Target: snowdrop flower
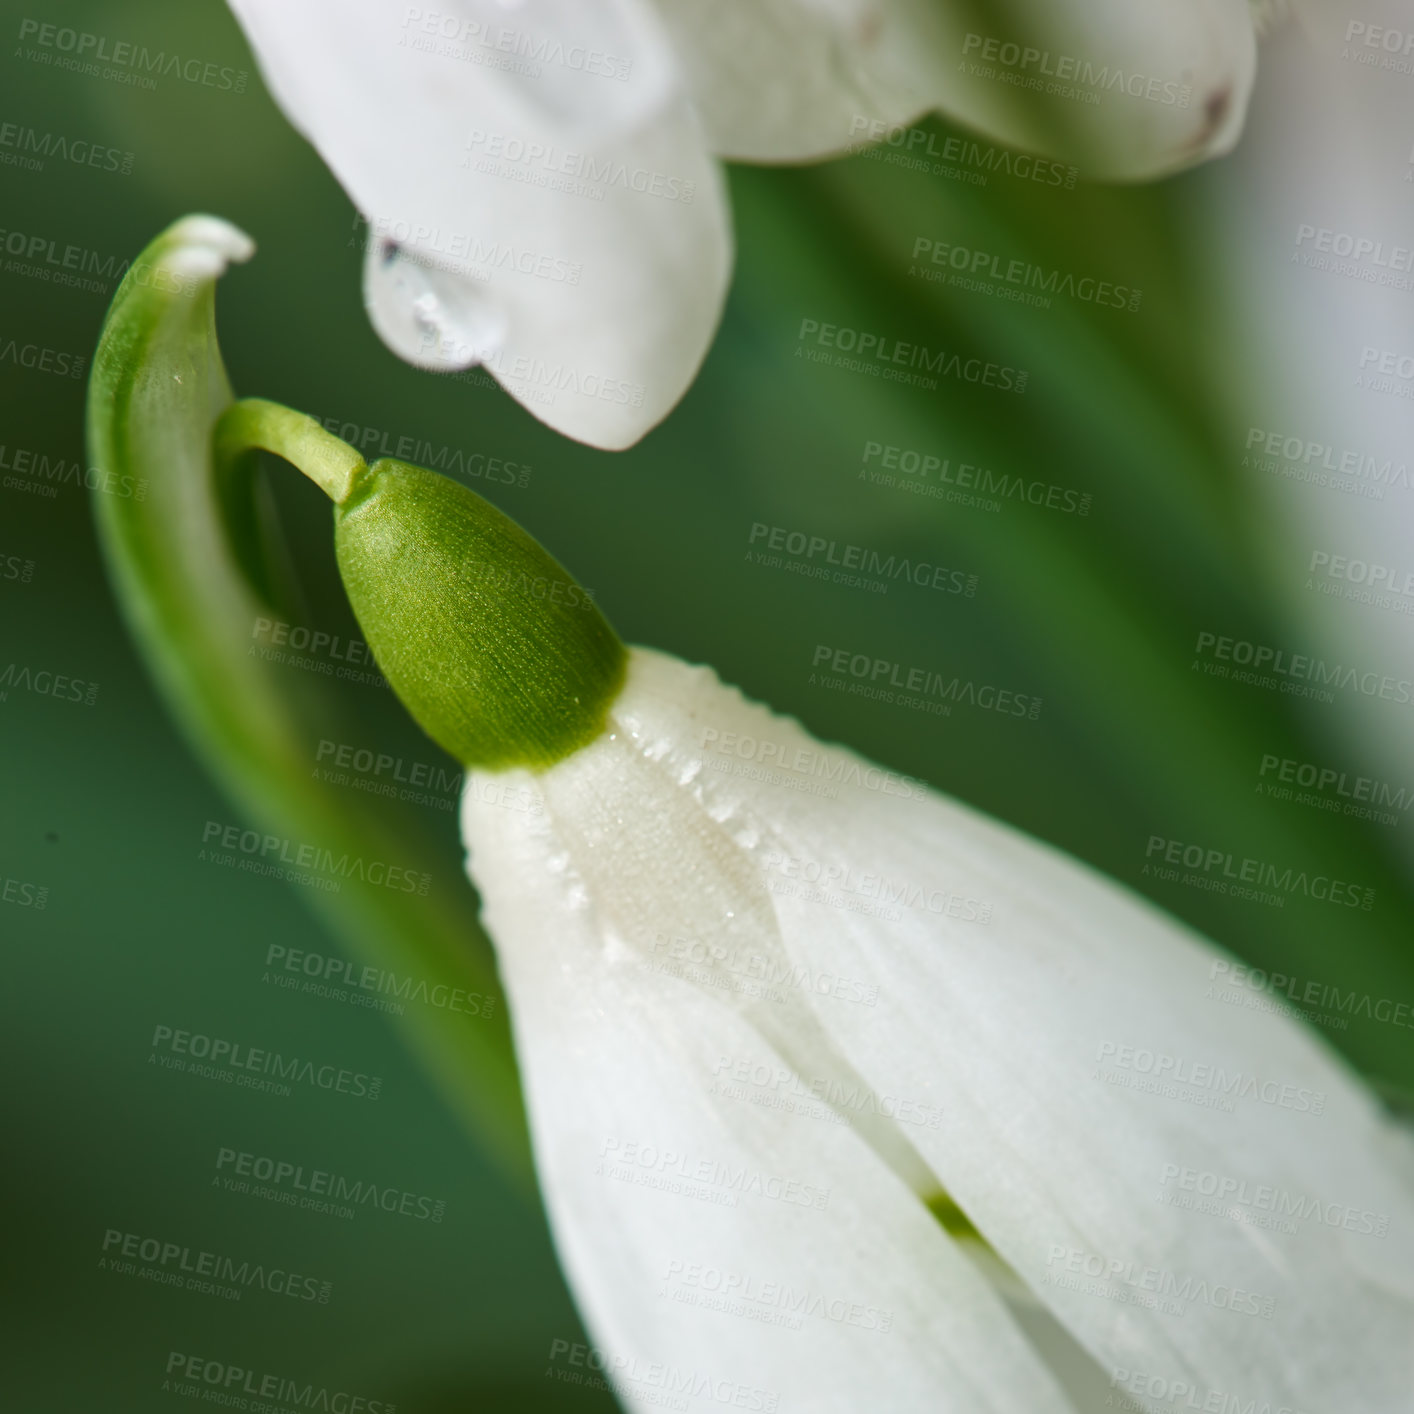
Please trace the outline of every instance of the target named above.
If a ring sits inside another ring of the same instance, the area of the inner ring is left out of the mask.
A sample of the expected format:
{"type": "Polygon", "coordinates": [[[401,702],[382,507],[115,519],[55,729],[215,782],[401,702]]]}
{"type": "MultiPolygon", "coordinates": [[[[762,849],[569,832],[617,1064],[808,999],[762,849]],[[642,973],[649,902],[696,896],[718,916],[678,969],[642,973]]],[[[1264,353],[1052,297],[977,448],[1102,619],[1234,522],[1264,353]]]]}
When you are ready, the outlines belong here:
{"type": "Polygon", "coordinates": [[[377,332],[397,355],[431,370],[482,365],[536,416],[565,434],[607,449],[629,446],[666,415],[693,379],[719,319],[733,254],[726,196],[715,158],[795,162],[839,153],[938,108],[994,139],[1079,163],[1087,175],[1123,179],[1155,177],[1227,150],[1236,139],[1254,74],[1255,46],[1248,0],[1025,0],[992,17],[962,0],[446,0],[424,7],[384,0],[231,0],[276,100],[322,155],[369,223],[364,296],[377,332]]]}
{"type": "Polygon", "coordinates": [[[1225,1408],[1407,1411],[1414,1312],[1414,1205],[1381,1153],[1389,1141],[1372,1101],[1318,1043],[1289,1021],[1211,1000],[1229,964],[1199,937],[1078,863],[931,791],[899,788],[896,778],[724,687],[710,670],[636,649],[598,737],[546,771],[473,772],[463,801],[463,832],[510,998],[543,1189],[566,1272],[628,1408],[651,1408],[655,1365],[808,1410],[1039,1411],[1069,1408],[1061,1381],[1023,1337],[1023,1327],[1048,1325],[987,1278],[931,1210],[955,1205],[1022,1286],[1098,1364],[1111,1391],[1147,1408],[1225,1408]],[[1287,1198],[1335,1206],[1289,1237],[1258,1225],[1287,1198]],[[506,811],[508,791],[544,801],[540,814],[506,811]]]}
{"type": "MultiPolygon", "coordinates": [[[[604,1370],[627,1407],[1006,1414],[1097,1408],[1267,1414],[1408,1414],[1414,1370],[1414,1156],[1355,1077],[1320,1041],[1283,1014],[1249,1007],[1235,963],[1163,913],[1057,851],[810,733],[668,654],[622,647],[588,594],[531,538],[466,486],[390,459],[369,465],[310,418],[258,400],[232,404],[214,341],[212,284],[251,242],[223,221],[194,216],[154,240],[123,285],[99,346],[88,413],[96,465],[161,472],[162,512],[107,531],[134,622],[162,627],[159,681],[223,723],[280,717],[267,698],[233,696],[207,663],[223,604],[195,593],[168,540],[203,568],[223,555],[220,527],[197,504],[257,447],[301,467],[333,500],[337,563],[378,666],[425,730],[468,766],[462,831],[510,1000],[539,1174],[557,1245],[596,1350],[551,1349],[552,1368],[604,1370]]],[[[874,679],[879,663],[831,659],[819,669],[874,679]]]]}
{"type": "MultiPolygon", "coordinates": [[[[461,829],[511,1005],[540,1179],[562,1262],[596,1346],[575,1361],[604,1371],[628,1409],[651,1409],[671,1394],[698,1408],[1034,1414],[1093,1406],[1389,1414],[1408,1410],[1414,1361],[1414,1206],[1408,1159],[1373,1099],[1322,1043],[1286,1017],[1222,1002],[1234,963],[1170,917],[1061,853],[809,733],[697,668],[657,651],[622,648],[588,595],[527,535],[457,482],[391,460],[362,467],[351,448],[333,482],[338,560],[355,613],[385,675],[427,731],[468,765],[461,829]]],[[[872,676],[872,662],[830,665],[872,676]]]]}

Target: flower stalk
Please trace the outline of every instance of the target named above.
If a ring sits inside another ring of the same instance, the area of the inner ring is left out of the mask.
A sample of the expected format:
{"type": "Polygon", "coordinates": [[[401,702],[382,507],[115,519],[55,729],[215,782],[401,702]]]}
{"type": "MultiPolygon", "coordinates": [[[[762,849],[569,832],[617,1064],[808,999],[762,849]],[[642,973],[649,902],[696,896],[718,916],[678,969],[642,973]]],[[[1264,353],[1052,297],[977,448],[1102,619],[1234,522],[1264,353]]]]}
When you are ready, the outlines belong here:
{"type": "Polygon", "coordinates": [[[213,434],[213,453],[218,481],[230,481],[252,452],[263,450],[280,456],[307,476],[336,503],[342,503],[350,495],[359,476],[366,471],[366,463],[354,448],[329,433],[314,419],[268,400],[252,398],[235,402],[220,416],[213,434]]]}

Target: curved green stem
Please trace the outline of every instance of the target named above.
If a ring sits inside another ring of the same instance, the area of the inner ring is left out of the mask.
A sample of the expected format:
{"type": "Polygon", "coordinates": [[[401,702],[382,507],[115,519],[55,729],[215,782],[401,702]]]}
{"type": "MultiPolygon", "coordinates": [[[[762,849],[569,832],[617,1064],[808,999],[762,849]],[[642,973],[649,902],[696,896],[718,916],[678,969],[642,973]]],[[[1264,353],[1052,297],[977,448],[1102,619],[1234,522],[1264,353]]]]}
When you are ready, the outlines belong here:
{"type": "Polygon", "coordinates": [[[220,417],[213,431],[213,453],[217,478],[224,483],[250,451],[265,450],[289,462],[323,490],[336,503],[344,503],[368,467],[355,449],[325,430],[318,422],[306,415],[265,399],[251,398],[235,401],[220,417]]]}

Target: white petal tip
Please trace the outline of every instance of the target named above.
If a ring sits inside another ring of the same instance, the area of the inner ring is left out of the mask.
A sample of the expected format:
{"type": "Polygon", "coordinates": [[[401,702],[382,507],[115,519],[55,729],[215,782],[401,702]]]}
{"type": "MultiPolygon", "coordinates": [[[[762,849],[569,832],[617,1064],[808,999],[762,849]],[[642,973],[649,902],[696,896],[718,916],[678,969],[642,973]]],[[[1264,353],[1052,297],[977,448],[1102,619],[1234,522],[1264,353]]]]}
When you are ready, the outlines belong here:
{"type": "Polygon", "coordinates": [[[233,224],[219,217],[203,214],[182,218],[170,228],[169,235],[183,254],[202,252],[219,261],[219,267],[214,273],[221,274],[229,263],[245,263],[255,253],[256,245],[252,238],[233,224]]]}

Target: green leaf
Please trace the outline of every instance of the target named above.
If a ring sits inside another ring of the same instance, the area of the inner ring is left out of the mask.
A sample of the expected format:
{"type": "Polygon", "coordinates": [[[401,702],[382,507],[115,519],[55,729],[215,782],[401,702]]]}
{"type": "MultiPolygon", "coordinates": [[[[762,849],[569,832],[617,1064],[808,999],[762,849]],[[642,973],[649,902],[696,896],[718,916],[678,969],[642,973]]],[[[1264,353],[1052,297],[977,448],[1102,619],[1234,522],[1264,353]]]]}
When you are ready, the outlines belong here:
{"type": "Polygon", "coordinates": [[[94,498],[100,540],[125,617],[163,695],[189,742],[247,819],[295,853],[341,863],[339,892],[310,891],[316,907],[362,963],[463,995],[462,1010],[439,1004],[409,1007],[399,1019],[408,1043],[440,1083],[451,1105],[509,1168],[529,1179],[530,1153],[507,1013],[490,946],[477,921],[477,898],[464,877],[437,877],[421,892],[430,869],[427,846],[400,829],[395,835],[372,801],[333,792],[311,772],[318,741],[336,736],[343,711],[326,681],[267,661],[252,646],[257,621],[278,618],[289,578],[249,459],[219,481],[213,467],[211,430],[233,397],[215,338],[215,286],[229,261],[246,259],[254,247],[240,231],[211,216],[179,220],[148,247],[119,287],[102,332],[90,382],[87,429],[91,462],[107,473],[145,478],[150,489],[144,499],[94,498]]]}

